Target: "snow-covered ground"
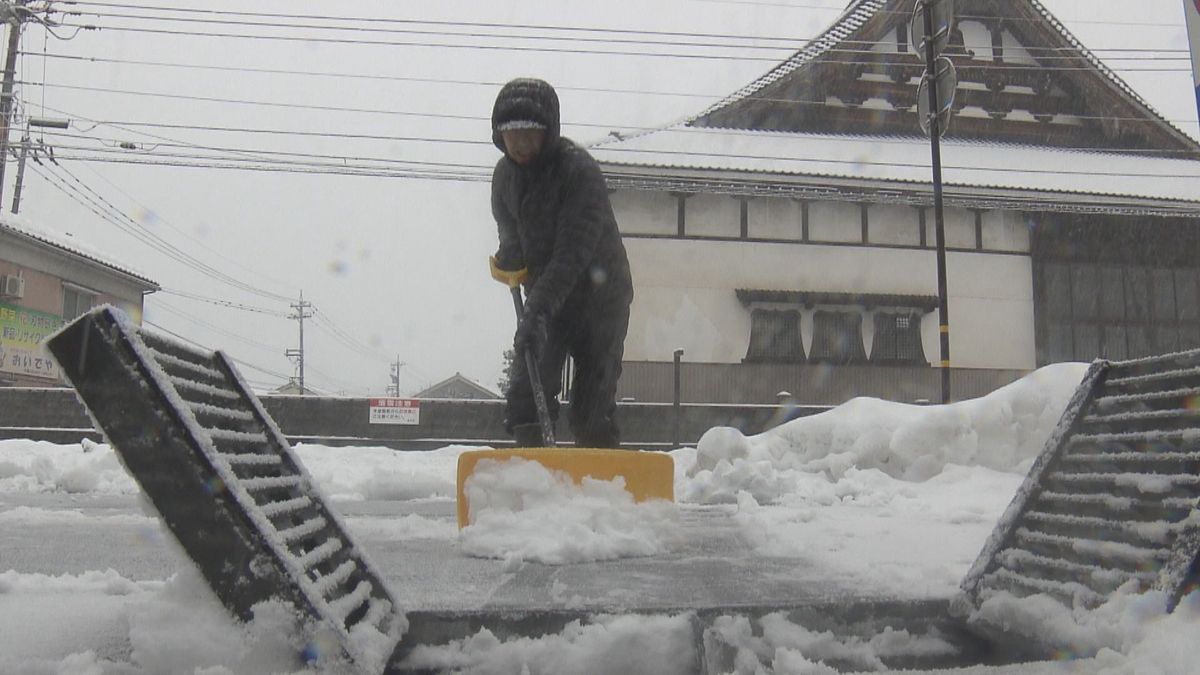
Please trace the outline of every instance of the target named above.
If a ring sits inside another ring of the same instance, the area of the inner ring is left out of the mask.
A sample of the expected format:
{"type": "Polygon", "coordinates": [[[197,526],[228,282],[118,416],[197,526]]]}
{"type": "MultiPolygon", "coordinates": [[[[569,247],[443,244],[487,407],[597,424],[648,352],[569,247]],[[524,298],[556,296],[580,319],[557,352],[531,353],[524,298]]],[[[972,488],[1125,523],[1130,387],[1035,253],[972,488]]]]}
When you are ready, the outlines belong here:
{"type": "MultiPolygon", "coordinates": [[[[335,506],[394,504],[404,517],[350,516],[344,520],[359,538],[445,543],[453,556],[493,559],[510,571],[536,565],[563,568],[595,561],[668,555],[679,543],[680,524],[696,513],[721,512],[734,523],[742,546],[763,558],[805,557],[831,586],[858,588],[890,598],[949,597],[970,566],[1061,414],[1085,367],[1065,364],[1046,368],[985,398],[950,405],[918,407],[859,398],[825,414],[795,420],[762,435],[746,438],[734,429],[712,429],[696,447],[675,450],[677,504],[634,504],[616,484],[590,481],[579,487],[535,464],[481,465],[471,485],[472,525],[458,532],[450,509],[459,447],[424,453],[301,445],[295,450],[335,506]]],[[[268,606],[247,626],[232,621],[148,510],[126,508],[139,491],[110,447],[89,443],[66,445],[0,440],[0,551],[0,673],[94,675],[312,673],[297,658],[299,636],[291,634],[286,617],[268,606]],[[128,539],[103,548],[138,550],[138,541],[153,541],[140,568],[134,553],[123,574],[75,553],[70,540],[96,531],[119,532],[128,539]]],[[[1077,614],[1037,599],[986,607],[996,619],[1056,640],[1088,658],[1016,666],[968,668],[964,673],[1194,673],[1199,659],[1200,596],[1191,595],[1168,616],[1158,595],[1120,595],[1094,612],[1077,614]]],[[[413,658],[430,667],[470,673],[688,673],[696,668],[691,626],[687,614],[668,616],[610,615],[571,625],[555,636],[503,641],[485,631],[467,640],[419,651],[413,658]]],[[[743,618],[730,616],[713,623],[713,637],[734,654],[731,669],[737,673],[827,673],[829,658],[878,670],[878,656],[900,650],[938,649],[900,631],[866,642],[813,632],[776,614],[763,620],[757,634],[743,618]]],[[[554,587],[549,594],[571,607],[571,589],[554,587]]]]}

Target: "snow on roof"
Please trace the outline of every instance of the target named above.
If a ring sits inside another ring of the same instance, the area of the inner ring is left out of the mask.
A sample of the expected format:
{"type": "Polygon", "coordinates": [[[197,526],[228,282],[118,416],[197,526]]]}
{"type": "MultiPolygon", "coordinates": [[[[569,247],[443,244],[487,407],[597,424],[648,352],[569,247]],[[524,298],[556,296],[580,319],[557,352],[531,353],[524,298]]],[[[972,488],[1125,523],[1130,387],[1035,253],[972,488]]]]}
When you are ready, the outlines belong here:
{"type": "Polygon", "coordinates": [[[157,290],[159,286],[156,282],[124,265],[117,263],[114,257],[74,238],[71,234],[51,231],[28,219],[15,214],[0,214],[0,231],[9,231],[49,246],[81,257],[117,272],[130,276],[157,290]]]}
{"type": "MultiPolygon", "coordinates": [[[[662,169],[712,170],[874,180],[928,184],[931,180],[929,140],[918,137],[846,136],[675,126],[615,143],[603,143],[588,149],[609,170],[620,166],[662,169]]],[[[1012,189],[1181,201],[1200,210],[1200,161],[1161,157],[987,142],[945,139],[941,145],[943,180],[947,186],[1012,189]]]]}

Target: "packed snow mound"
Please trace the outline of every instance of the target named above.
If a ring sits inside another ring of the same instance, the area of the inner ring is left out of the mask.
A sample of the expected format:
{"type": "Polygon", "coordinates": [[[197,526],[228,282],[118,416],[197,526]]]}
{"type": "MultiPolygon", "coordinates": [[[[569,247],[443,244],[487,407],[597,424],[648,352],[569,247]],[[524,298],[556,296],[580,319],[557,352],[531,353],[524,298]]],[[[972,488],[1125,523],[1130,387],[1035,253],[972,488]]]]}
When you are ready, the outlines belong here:
{"type": "Polygon", "coordinates": [[[481,460],[463,487],[469,503],[469,525],[460,532],[461,549],[470,555],[502,559],[514,565],[524,561],[534,561],[553,565],[649,556],[667,551],[677,528],[678,510],[674,504],[658,500],[636,503],[620,477],[608,482],[587,477],[577,485],[567,473],[548,469],[538,462],[516,458],[505,461],[481,460]]]}
{"type": "Polygon", "coordinates": [[[689,468],[693,477],[705,472],[743,472],[750,481],[778,480],[780,470],[822,472],[835,479],[850,469],[877,469],[897,479],[923,481],[939,474],[949,465],[978,466],[1004,471],[1018,471],[1040,453],[1086,371],[1087,364],[1069,363],[1050,365],[981,398],[940,406],[920,406],[859,397],[824,413],[797,419],[758,435],[747,437],[734,428],[720,427],[709,430],[698,443],[695,464],[689,468]]]}
{"type": "Polygon", "coordinates": [[[85,440],[78,444],[57,444],[46,441],[0,440],[0,492],[14,492],[37,493],[56,492],[72,494],[138,494],[138,486],[125,470],[111,446],[85,440]]]}

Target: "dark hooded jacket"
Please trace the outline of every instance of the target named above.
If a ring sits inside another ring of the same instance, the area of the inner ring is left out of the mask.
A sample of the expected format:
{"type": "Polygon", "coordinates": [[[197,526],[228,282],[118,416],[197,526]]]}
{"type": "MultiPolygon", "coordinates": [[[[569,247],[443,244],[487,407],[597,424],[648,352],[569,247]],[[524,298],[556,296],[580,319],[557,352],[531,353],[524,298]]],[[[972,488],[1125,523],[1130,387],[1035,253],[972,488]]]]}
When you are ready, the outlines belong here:
{"type": "Polygon", "coordinates": [[[529,268],[530,278],[525,311],[551,317],[590,309],[594,311],[630,304],[633,294],[629,265],[600,168],[588,152],[560,134],[559,105],[556,93],[549,83],[534,79],[518,79],[508,83],[499,94],[492,113],[493,141],[503,153],[504,145],[498,126],[509,121],[535,121],[546,127],[546,138],[540,155],[524,167],[505,156],[495,166],[492,184],[492,210],[498,225],[500,246],[496,258],[503,269],[529,268]]]}

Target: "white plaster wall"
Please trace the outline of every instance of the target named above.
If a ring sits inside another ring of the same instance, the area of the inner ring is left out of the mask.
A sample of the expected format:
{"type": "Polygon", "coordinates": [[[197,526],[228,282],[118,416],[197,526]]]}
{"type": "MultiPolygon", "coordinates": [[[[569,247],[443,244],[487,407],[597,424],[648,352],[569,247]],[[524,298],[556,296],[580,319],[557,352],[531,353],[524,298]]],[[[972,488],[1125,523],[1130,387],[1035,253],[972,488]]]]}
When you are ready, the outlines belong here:
{"type": "Polygon", "coordinates": [[[620,230],[625,233],[675,235],[678,231],[678,199],[668,193],[637,190],[620,190],[611,194],[610,199],[620,230]]]}
{"type": "Polygon", "coordinates": [[[983,215],[982,223],[983,227],[982,233],[984,249],[1019,252],[1029,252],[1031,244],[1029,230],[1021,213],[1009,211],[985,211],[983,215]]]}
{"type": "Polygon", "coordinates": [[[1034,59],[1019,41],[1008,30],[1004,30],[1002,34],[1002,42],[1004,50],[1004,61],[1008,63],[1013,63],[1027,65],[1039,65],[1036,59],[1034,59]]]}
{"type": "MultiPolygon", "coordinates": [[[[634,276],[635,296],[625,354],[627,360],[668,360],[675,347],[686,348],[689,361],[737,363],[744,357],[749,338],[750,312],[736,300],[736,288],[937,295],[936,260],[933,250],[898,249],[770,243],[637,239],[625,239],[634,276]]],[[[1031,265],[1028,256],[952,252],[947,256],[952,366],[961,367],[1032,369],[1035,365],[1031,265]]],[[[936,311],[922,319],[922,338],[926,355],[932,362],[939,359],[936,311]]],[[[805,311],[805,350],[811,349],[811,319],[805,311]]]]}
{"type": "Polygon", "coordinates": [[[993,57],[992,40],[991,34],[987,27],[977,21],[958,21],[957,26],[963,35],[965,48],[974,52],[974,59],[991,61],[993,57]]]}
{"type": "Polygon", "coordinates": [[[685,199],[685,233],[690,236],[702,236],[739,238],[741,233],[741,202],[733,197],[724,195],[696,194],[685,199]]]}
{"type": "Polygon", "coordinates": [[[869,230],[868,234],[870,243],[898,245],[909,245],[916,246],[920,245],[920,230],[919,211],[915,208],[909,206],[893,205],[870,205],[868,213],[869,221],[869,230]]]}
{"type": "Polygon", "coordinates": [[[861,242],[862,236],[860,205],[846,202],[812,202],[809,206],[809,226],[810,240],[822,242],[861,242]]]}
{"type": "MultiPolygon", "coordinates": [[[[950,333],[951,365],[955,367],[1032,369],[1036,367],[1031,258],[1025,256],[978,253],[947,253],[947,278],[950,333]]],[[[938,360],[939,350],[936,325],[923,325],[923,340],[927,356],[934,361],[938,360]]],[[[936,311],[929,319],[936,318],[936,311]]]]}
{"type": "MultiPolygon", "coordinates": [[[[961,248],[974,249],[976,245],[975,234],[975,213],[967,209],[951,207],[944,207],[943,212],[943,217],[946,246],[950,248],[961,248]]],[[[934,208],[926,208],[926,227],[927,245],[931,247],[936,246],[936,222],[934,208]]]]}
{"type": "Polygon", "coordinates": [[[757,198],[749,201],[748,208],[748,234],[750,238],[792,240],[799,241],[802,236],[802,203],[791,198],[757,198]]]}

